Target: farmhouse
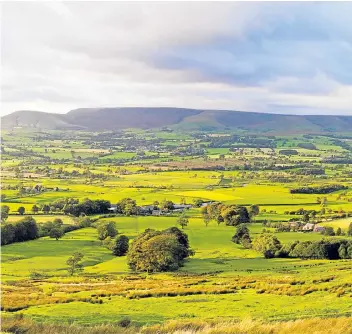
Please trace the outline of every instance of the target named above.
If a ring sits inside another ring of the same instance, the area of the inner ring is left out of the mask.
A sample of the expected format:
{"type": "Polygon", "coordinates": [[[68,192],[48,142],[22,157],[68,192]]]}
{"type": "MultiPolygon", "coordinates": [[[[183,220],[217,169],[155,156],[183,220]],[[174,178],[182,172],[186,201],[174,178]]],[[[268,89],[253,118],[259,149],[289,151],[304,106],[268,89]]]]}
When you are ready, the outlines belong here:
{"type": "Polygon", "coordinates": [[[325,231],[325,228],[322,226],[320,226],[316,225],[313,230],[313,232],[317,232],[320,233],[325,231]]]}
{"type": "Polygon", "coordinates": [[[138,209],[140,214],[143,215],[148,215],[152,214],[152,213],[155,208],[155,206],[153,205],[148,205],[146,206],[140,206],[138,209]]]}
{"type": "Polygon", "coordinates": [[[307,224],[303,226],[302,230],[305,231],[313,231],[314,227],[314,224],[308,223],[307,224]]]}
{"type": "Polygon", "coordinates": [[[203,202],[201,205],[201,207],[205,207],[213,203],[212,201],[208,202],[203,202]]]}
{"type": "Polygon", "coordinates": [[[111,205],[111,207],[107,209],[111,212],[114,213],[118,212],[117,211],[117,205],[111,205]]]}

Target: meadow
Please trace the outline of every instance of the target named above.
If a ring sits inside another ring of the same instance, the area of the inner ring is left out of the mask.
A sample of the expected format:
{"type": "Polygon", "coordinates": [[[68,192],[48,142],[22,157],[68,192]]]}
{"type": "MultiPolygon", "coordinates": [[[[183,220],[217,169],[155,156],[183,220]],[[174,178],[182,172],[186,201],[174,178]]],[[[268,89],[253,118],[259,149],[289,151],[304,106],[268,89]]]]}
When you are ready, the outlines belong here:
{"type": "MultiPolygon", "coordinates": [[[[103,199],[115,204],[123,198],[132,198],[140,206],[168,200],[192,204],[197,200],[245,206],[258,205],[260,210],[248,225],[252,240],[264,230],[274,234],[283,245],[295,241],[321,240],[328,237],[319,233],[279,232],[270,223],[287,224],[289,220],[302,221],[303,215],[295,213],[300,209],[315,213],[309,217],[310,221],[326,227],[341,228],[343,235],[334,238],[352,238],[346,235],[352,219],[352,168],[350,163],[328,162],[332,157],[349,158],[352,148],[346,139],[342,144],[334,138],[326,136],[298,137],[277,137],[269,142],[266,137],[232,138],[228,136],[211,136],[206,133],[193,135],[160,131],[153,133],[132,130],[123,134],[74,133],[55,131],[44,133],[25,132],[3,133],[1,203],[9,207],[9,215],[5,223],[14,223],[31,214],[39,225],[56,218],[61,218],[65,226],[78,224],[79,218],[68,215],[50,206],[55,201],[66,198],[85,199],[103,199]],[[289,190],[303,186],[312,187],[342,183],[346,189],[324,194],[292,194],[289,190]],[[316,149],[304,149],[299,144],[307,141],[315,145],[316,149]],[[298,154],[288,155],[279,152],[284,149],[296,150],[298,154]],[[17,211],[20,206],[26,208],[23,216],[17,211]],[[50,207],[48,212],[43,211],[44,204],[50,207]],[[32,211],[34,205],[38,206],[39,212],[32,211]]],[[[278,333],[277,322],[296,321],[297,329],[300,321],[310,321],[313,329],[314,319],[343,321],[342,331],[351,314],[352,284],[351,280],[352,260],[319,260],[292,258],[264,258],[262,254],[231,242],[235,227],[212,221],[206,227],[200,208],[194,206],[185,212],[190,221],[184,230],[195,253],[178,271],[152,274],[131,272],[124,257],[117,257],[100,241],[96,227],[85,227],[67,233],[58,240],[46,236],[39,239],[2,246],[1,280],[2,296],[2,314],[4,322],[21,321],[23,315],[29,327],[37,328],[41,323],[73,326],[99,326],[115,324],[124,319],[130,319],[136,331],[169,333],[187,323],[210,333],[217,326],[250,323],[247,333],[263,333],[269,332],[278,333]],[[68,276],[66,260],[75,252],[84,253],[82,274],[68,276]],[[255,332],[255,325],[263,328],[255,332]]],[[[160,230],[177,225],[178,214],[160,216],[132,216],[112,215],[108,217],[91,216],[101,222],[113,222],[119,233],[133,239],[148,228],[160,230]]]]}

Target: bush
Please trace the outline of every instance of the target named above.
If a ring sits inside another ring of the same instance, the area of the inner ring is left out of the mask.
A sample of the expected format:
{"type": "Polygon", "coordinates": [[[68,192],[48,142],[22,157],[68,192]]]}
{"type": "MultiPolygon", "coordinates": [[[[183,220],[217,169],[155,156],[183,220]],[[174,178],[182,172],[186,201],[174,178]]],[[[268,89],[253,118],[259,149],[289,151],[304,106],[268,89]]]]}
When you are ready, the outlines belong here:
{"type": "Polygon", "coordinates": [[[122,319],[117,323],[119,327],[121,327],[125,328],[130,326],[131,324],[131,320],[128,318],[124,318],[122,319]]]}

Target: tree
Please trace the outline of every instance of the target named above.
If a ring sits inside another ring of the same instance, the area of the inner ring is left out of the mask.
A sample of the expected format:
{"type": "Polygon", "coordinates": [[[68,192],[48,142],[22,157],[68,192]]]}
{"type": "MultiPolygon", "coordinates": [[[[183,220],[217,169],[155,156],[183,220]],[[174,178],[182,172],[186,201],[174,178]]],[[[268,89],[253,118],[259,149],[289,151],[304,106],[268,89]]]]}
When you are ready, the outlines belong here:
{"type": "Polygon", "coordinates": [[[15,229],[13,225],[14,224],[6,224],[1,226],[1,245],[5,245],[13,243],[15,238],[15,229]]]}
{"type": "Polygon", "coordinates": [[[204,202],[200,199],[197,199],[193,200],[193,205],[196,207],[201,207],[203,203],[204,202]]]}
{"type": "Polygon", "coordinates": [[[132,243],[127,256],[127,261],[130,268],[135,271],[157,272],[166,271],[172,271],[178,269],[183,263],[184,259],[191,255],[195,254],[189,247],[187,235],[177,228],[174,227],[163,231],[157,231],[148,229],[143,233],[136,237],[132,243]]]}
{"type": "Polygon", "coordinates": [[[260,210],[258,205],[252,205],[250,208],[249,214],[251,218],[252,217],[257,216],[259,214],[260,210]]]}
{"type": "Polygon", "coordinates": [[[37,205],[33,205],[32,208],[32,212],[35,214],[39,212],[39,207],[37,205]]]}
{"type": "Polygon", "coordinates": [[[186,225],[187,227],[189,221],[187,217],[184,212],[178,217],[177,222],[177,224],[181,226],[183,230],[186,225]]]}
{"type": "Polygon", "coordinates": [[[115,247],[114,245],[113,251],[113,255],[118,256],[123,256],[127,254],[129,247],[129,238],[123,234],[116,239],[115,247]]]}
{"type": "Polygon", "coordinates": [[[352,236],[352,221],[349,225],[347,232],[348,237],[349,236],[352,236]]]}
{"type": "Polygon", "coordinates": [[[136,203],[136,201],[131,199],[132,198],[125,198],[123,199],[117,203],[117,213],[120,213],[128,216],[132,215],[136,215],[138,213],[138,209],[136,203]]]}
{"type": "Polygon", "coordinates": [[[20,215],[24,215],[25,211],[25,208],[22,206],[18,208],[18,212],[20,215]]]}
{"type": "Polygon", "coordinates": [[[208,226],[211,220],[211,219],[209,215],[209,213],[208,215],[207,213],[203,215],[203,220],[206,227],[208,226]]]}
{"type": "Polygon", "coordinates": [[[235,226],[236,226],[243,223],[249,223],[250,219],[249,214],[246,208],[242,206],[224,206],[221,211],[221,215],[224,219],[226,225],[235,226]]]}
{"type": "Polygon", "coordinates": [[[54,228],[50,230],[49,234],[50,238],[55,238],[57,240],[61,238],[64,234],[63,230],[60,228],[54,228]]]}
{"type": "Polygon", "coordinates": [[[335,234],[334,230],[333,228],[328,226],[329,227],[326,227],[324,231],[324,235],[330,236],[334,236],[335,234]]]}
{"type": "Polygon", "coordinates": [[[44,206],[43,204],[42,211],[46,214],[48,214],[50,211],[50,206],[46,204],[44,206]]]}
{"type": "MultiPolygon", "coordinates": [[[[251,243],[251,240],[248,227],[245,224],[241,224],[237,226],[235,235],[232,238],[232,242],[236,243],[237,244],[244,244],[247,246],[251,243]]],[[[245,248],[249,248],[250,247],[245,247],[245,248]]]]}
{"type": "Polygon", "coordinates": [[[115,237],[118,233],[116,229],[115,224],[112,220],[111,222],[103,222],[99,224],[97,228],[98,234],[98,238],[99,240],[103,240],[107,238],[107,237],[111,237],[111,238],[115,237]]]}
{"type": "Polygon", "coordinates": [[[349,241],[345,243],[341,243],[341,244],[338,250],[339,256],[342,259],[352,259],[352,242],[350,241],[349,241]]]}
{"type": "Polygon", "coordinates": [[[160,204],[160,209],[163,210],[170,211],[168,210],[173,210],[174,208],[174,203],[171,201],[167,200],[163,200],[160,204]]]}
{"type": "Polygon", "coordinates": [[[88,227],[90,227],[92,223],[92,220],[88,217],[83,217],[85,218],[81,218],[79,221],[79,227],[83,228],[88,227]]]}
{"type": "Polygon", "coordinates": [[[275,253],[281,249],[281,244],[279,240],[274,236],[272,234],[264,233],[255,238],[252,244],[252,248],[257,251],[263,254],[265,258],[271,258],[275,256],[275,253]]]}
{"type": "Polygon", "coordinates": [[[62,219],[58,218],[55,218],[53,221],[53,226],[56,228],[61,228],[63,224],[63,223],[62,219]]]}
{"type": "Polygon", "coordinates": [[[304,213],[303,218],[302,217],[303,222],[304,222],[308,223],[310,219],[310,217],[308,213],[304,213]]]}
{"type": "Polygon", "coordinates": [[[342,230],[339,226],[336,231],[336,235],[338,236],[342,235],[342,230]]]}
{"type": "Polygon", "coordinates": [[[73,273],[79,272],[83,270],[83,266],[81,262],[84,256],[83,254],[79,252],[75,252],[71,257],[70,256],[66,262],[66,263],[68,266],[67,270],[69,274],[69,275],[73,276],[75,274],[73,273]]]}
{"type": "Polygon", "coordinates": [[[6,221],[6,220],[8,217],[10,208],[8,208],[10,207],[6,205],[2,205],[1,208],[1,221],[6,221]]]}

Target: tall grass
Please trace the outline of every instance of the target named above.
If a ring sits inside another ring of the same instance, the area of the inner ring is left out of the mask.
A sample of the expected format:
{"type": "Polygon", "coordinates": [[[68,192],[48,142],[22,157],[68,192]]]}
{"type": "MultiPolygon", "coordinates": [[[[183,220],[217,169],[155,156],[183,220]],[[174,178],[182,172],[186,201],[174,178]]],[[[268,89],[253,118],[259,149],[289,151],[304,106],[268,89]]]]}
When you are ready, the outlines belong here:
{"type": "Polygon", "coordinates": [[[13,317],[4,317],[2,320],[2,333],[31,334],[35,334],[39,333],[44,334],[195,334],[199,333],[210,334],[228,334],[232,333],[255,334],[352,334],[352,318],[347,317],[335,318],[315,318],[283,322],[276,322],[268,323],[250,320],[244,320],[239,322],[223,321],[209,322],[194,320],[191,321],[185,320],[170,321],[164,324],[150,326],[138,327],[131,325],[124,327],[124,323],[91,326],[87,327],[73,324],[69,325],[64,325],[40,323],[35,323],[31,319],[18,316],[13,317]]]}

